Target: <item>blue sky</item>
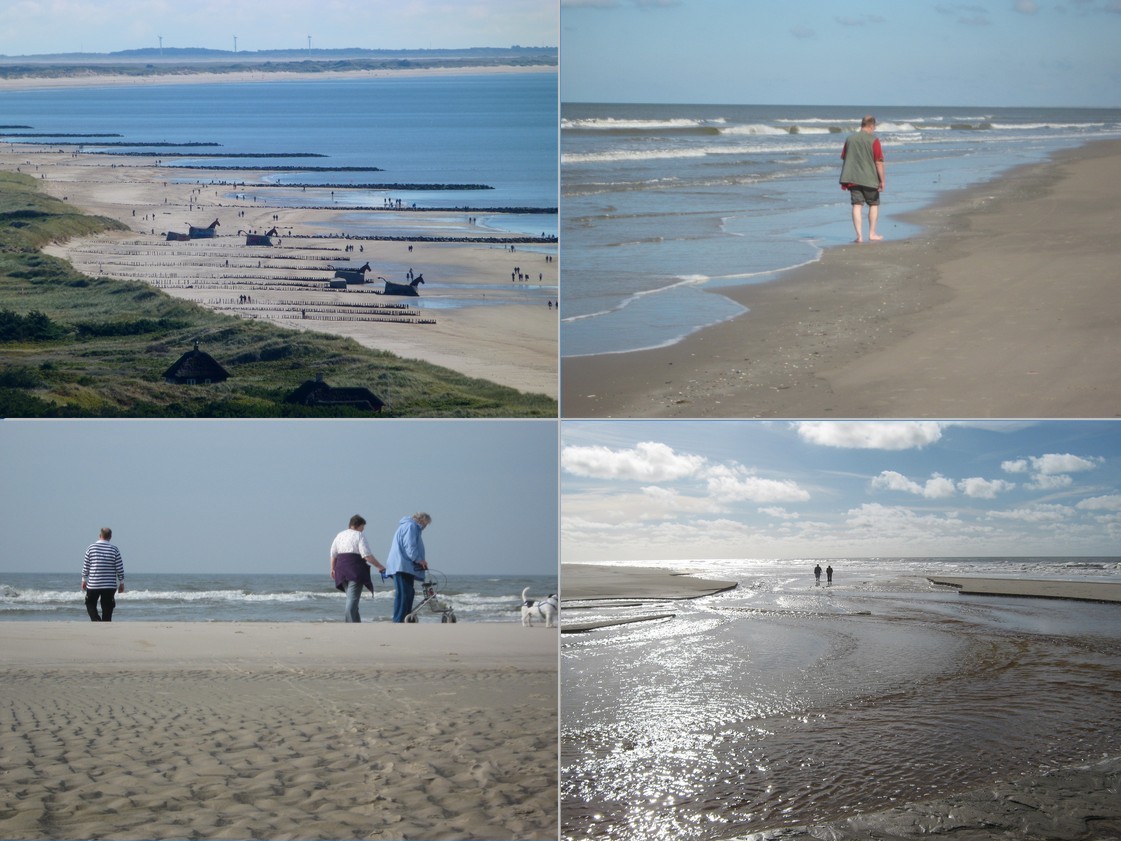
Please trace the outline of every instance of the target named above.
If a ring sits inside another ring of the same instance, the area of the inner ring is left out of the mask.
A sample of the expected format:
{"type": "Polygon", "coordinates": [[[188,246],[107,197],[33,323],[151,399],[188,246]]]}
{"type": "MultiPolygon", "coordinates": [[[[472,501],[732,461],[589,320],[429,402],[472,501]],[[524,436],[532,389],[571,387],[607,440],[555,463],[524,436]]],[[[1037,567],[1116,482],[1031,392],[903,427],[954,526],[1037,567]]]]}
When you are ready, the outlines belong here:
{"type": "Polygon", "coordinates": [[[80,572],[81,557],[101,526],[110,526],[130,572],[327,573],[330,542],[356,512],[367,519],[366,533],[376,557],[384,560],[399,518],[424,510],[434,517],[424,536],[431,566],[449,574],[557,574],[557,423],[552,421],[381,421],[372,422],[194,421],[0,421],[0,530],[4,534],[0,571],[80,572]]]}
{"type": "Polygon", "coordinates": [[[857,0],[561,0],[561,94],[563,102],[607,102],[836,105],[1091,106],[1121,106],[1121,0],[976,0],[972,2],[857,0]]]}
{"type": "Polygon", "coordinates": [[[1121,554],[1121,421],[970,422],[795,422],[739,421],[675,422],[565,422],[562,427],[562,558],[563,562],[664,561],[716,558],[784,558],[840,556],[1080,556],[1121,554]]]}
{"type": "Polygon", "coordinates": [[[233,50],[236,35],[238,50],[306,49],[310,34],[312,48],[386,48],[395,49],[533,46],[555,46],[558,40],[556,0],[298,0],[270,0],[265,4],[224,0],[11,0],[0,3],[0,55],[28,55],[64,52],[104,52],[160,46],[158,36],[163,35],[163,47],[199,47],[233,50]]]}

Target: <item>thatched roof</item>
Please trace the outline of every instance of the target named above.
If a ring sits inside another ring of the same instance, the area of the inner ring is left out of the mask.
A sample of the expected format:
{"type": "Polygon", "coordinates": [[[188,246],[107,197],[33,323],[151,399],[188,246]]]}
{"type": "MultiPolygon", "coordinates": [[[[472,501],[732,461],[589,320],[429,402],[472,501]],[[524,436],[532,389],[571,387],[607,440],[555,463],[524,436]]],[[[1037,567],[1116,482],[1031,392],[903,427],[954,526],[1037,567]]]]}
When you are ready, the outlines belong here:
{"type": "Polygon", "coordinates": [[[204,384],[222,382],[228,379],[229,374],[212,356],[200,350],[196,340],[194,349],[182,355],[163,375],[164,380],[169,383],[184,384],[204,384]]]}
{"type": "Polygon", "coordinates": [[[377,412],[383,408],[384,402],[368,389],[363,387],[331,387],[320,378],[305,382],[285,398],[286,402],[314,406],[351,406],[361,410],[377,412]]]}

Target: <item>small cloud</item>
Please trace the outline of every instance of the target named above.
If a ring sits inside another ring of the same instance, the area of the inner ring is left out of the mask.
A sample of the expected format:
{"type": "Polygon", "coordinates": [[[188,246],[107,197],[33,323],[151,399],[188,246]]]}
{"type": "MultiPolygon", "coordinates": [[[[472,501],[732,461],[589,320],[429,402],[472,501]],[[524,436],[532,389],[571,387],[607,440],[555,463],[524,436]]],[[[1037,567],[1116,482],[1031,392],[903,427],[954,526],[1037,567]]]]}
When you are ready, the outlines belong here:
{"type": "Polygon", "coordinates": [[[782,507],[766,507],[758,509],[760,513],[776,518],[786,520],[797,519],[801,516],[796,512],[791,512],[782,507]]]}
{"type": "Polygon", "coordinates": [[[956,22],[962,25],[973,26],[987,26],[992,24],[988,16],[989,10],[983,6],[966,4],[941,4],[934,7],[939,14],[956,17],[956,22]]]}
{"type": "Polygon", "coordinates": [[[872,488],[909,493],[931,499],[946,498],[954,495],[955,487],[952,481],[936,473],[924,485],[916,482],[895,471],[888,471],[884,470],[872,480],[872,488]]]}
{"type": "Polygon", "coordinates": [[[1090,498],[1081,501],[1074,506],[1081,510],[1088,510],[1121,511],[1121,494],[1108,495],[1090,498]]]}
{"type": "Polygon", "coordinates": [[[615,450],[600,446],[567,446],[562,451],[561,463],[563,469],[572,474],[590,478],[647,481],[666,481],[685,478],[698,472],[707,461],[703,457],[678,453],[668,446],[657,442],[641,442],[631,449],[615,450]]]}
{"type": "Polygon", "coordinates": [[[980,477],[971,477],[957,482],[958,489],[967,496],[973,498],[993,499],[1000,493],[1014,489],[1016,484],[999,479],[990,481],[980,477]]]}
{"type": "Polygon", "coordinates": [[[993,511],[987,515],[991,519],[1011,520],[1030,523],[1057,522],[1067,519],[1071,514],[1071,510],[1065,506],[1059,505],[1040,504],[1034,506],[1006,511],[993,511]]]}
{"type": "Polygon", "coordinates": [[[1013,7],[1014,11],[1021,14],[1036,14],[1039,9],[1038,5],[1032,0],[1015,0],[1013,7]]]}
{"type": "Polygon", "coordinates": [[[798,25],[791,28],[790,32],[795,38],[802,39],[810,39],[816,37],[815,31],[810,27],[803,25],[798,25]]]}
{"type": "Polygon", "coordinates": [[[940,440],[944,426],[941,422],[927,421],[846,422],[824,421],[803,421],[795,423],[795,428],[801,438],[809,443],[840,448],[899,450],[921,448],[940,440]]]}
{"type": "Polygon", "coordinates": [[[805,501],[810,499],[810,494],[796,483],[788,480],[774,480],[757,477],[739,465],[728,466],[717,465],[705,470],[705,478],[709,493],[714,497],[725,502],[746,501],[763,503],[770,502],[786,502],[805,501]]]}
{"type": "Polygon", "coordinates": [[[1026,459],[1019,459],[1002,462],[1001,468],[1006,472],[1013,473],[1024,473],[1028,472],[1029,466],[1026,459]]]}
{"type": "Polygon", "coordinates": [[[1034,469],[1042,474],[1050,474],[1080,472],[1094,469],[1104,460],[1100,458],[1088,459],[1071,454],[1048,454],[1038,457],[1032,457],[1031,461],[1034,469]]]}

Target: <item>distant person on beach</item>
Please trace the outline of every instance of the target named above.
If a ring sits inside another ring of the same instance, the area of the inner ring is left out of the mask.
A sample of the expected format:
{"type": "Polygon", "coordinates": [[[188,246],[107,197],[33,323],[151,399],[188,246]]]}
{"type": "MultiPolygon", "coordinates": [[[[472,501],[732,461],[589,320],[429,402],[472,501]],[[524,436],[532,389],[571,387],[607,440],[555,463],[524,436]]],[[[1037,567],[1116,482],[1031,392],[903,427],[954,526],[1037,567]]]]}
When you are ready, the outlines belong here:
{"type": "Polygon", "coordinates": [[[395,592],[393,616],[392,621],[396,623],[405,622],[408,615],[412,612],[415,595],[415,580],[419,578],[423,582],[428,567],[421,533],[431,522],[431,517],[426,513],[420,512],[400,520],[386,561],[386,574],[394,578],[395,592]]]}
{"type": "Polygon", "coordinates": [[[830,564],[826,569],[827,583],[831,583],[833,575],[833,569],[830,564]]]}
{"type": "Polygon", "coordinates": [[[330,573],[337,589],[346,593],[344,622],[360,623],[359,605],[362,588],[367,587],[373,595],[373,585],[370,572],[370,564],[384,572],[386,568],[379,563],[370,550],[364,532],[366,520],[357,514],[350,518],[348,528],[337,535],[331,545],[330,554],[330,573]]]}
{"type": "Polygon", "coordinates": [[[814,569],[815,582],[820,583],[820,579],[822,572],[821,565],[817,564],[814,569]]]}
{"type": "Polygon", "coordinates": [[[123,559],[118,548],[110,542],[112,537],[111,528],[101,528],[98,541],[88,547],[85,553],[81,584],[81,588],[85,593],[85,605],[91,621],[112,621],[112,616],[115,606],[115,594],[125,592],[123,559]],[[100,601],[101,613],[97,613],[100,601]]]}
{"type": "Polygon", "coordinates": [[[877,233],[877,228],[880,193],[884,188],[885,182],[883,153],[879,139],[874,134],[876,127],[876,117],[869,115],[863,117],[860,130],[849,135],[845,142],[841,155],[843,162],[840,178],[841,187],[850,191],[852,210],[852,219],[858,243],[863,242],[863,207],[866,203],[869,208],[869,240],[878,241],[884,238],[877,233]]]}

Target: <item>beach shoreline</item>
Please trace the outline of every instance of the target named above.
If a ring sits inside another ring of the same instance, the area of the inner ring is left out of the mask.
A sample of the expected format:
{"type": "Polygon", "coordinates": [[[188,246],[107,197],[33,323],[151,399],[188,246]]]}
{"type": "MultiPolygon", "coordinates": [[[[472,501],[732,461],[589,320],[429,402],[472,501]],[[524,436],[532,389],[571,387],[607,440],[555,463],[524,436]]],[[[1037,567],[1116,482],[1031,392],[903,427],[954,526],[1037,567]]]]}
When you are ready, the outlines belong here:
{"type": "MultiPolygon", "coordinates": [[[[818,262],[787,272],[776,282],[719,291],[749,310],[746,314],[696,332],[669,347],[623,354],[561,358],[562,417],[1113,417],[1121,394],[1113,373],[1121,363],[1118,334],[1121,291],[1113,281],[1120,248],[1113,233],[1119,222],[1115,196],[1121,185],[1121,141],[1106,140],[1055,153],[1047,163],[1019,166],[992,181],[954,192],[936,205],[903,217],[923,228],[919,235],[901,240],[829,248],[818,262]]],[[[890,219],[890,194],[886,194],[883,216],[890,219]]]]}
{"type": "MultiPolygon", "coordinates": [[[[172,296],[238,317],[353,339],[365,347],[441,366],[464,375],[556,400],[558,392],[558,268],[556,237],[521,234],[522,214],[501,209],[358,207],[372,201],[363,187],[323,186],[321,203],[299,188],[271,184],[269,164],[254,170],[174,167],[157,152],[139,155],[89,152],[75,144],[11,141],[0,146],[0,169],[31,175],[40,190],[89,214],[115,219],[130,229],[51,244],[44,251],[66,260],[86,275],[147,282],[172,296]],[[328,289],[335,267],[354,268],[369,263],[365,284],[328,289]],[[406,285],[418,274],[426,281],[418,296],[384,295],[381,278],[406,285]],[[188,225],[204,227],[219,220],[216,238],[168,241],[168,233],[187,235],[188,225]],[[250,245],[245,233],[263,234],[276,228],[271,247],[250,245]],[[348,200],[355,191],[364,195],[363,201],[348,200]]],[[[304,74],[261,73],[262,80],[366,78],[381,71],[304,74]]],[[[253,81],[243,73],[213,74],[222,84],[253,81]]],[[[504,67],[492,72],[541,73],[537,68],[504,67]]],[[[213,80],[195,73],[175,79],[196,84],[213,80]]],[[[459,74],[476,68],[443,68],[440,75],[459,74]]],[[[401,70],[403,77],[428,72],[401,70]]],[[[131,76],[119,83],[138,84],[131,76]]],[[[538,211],[555,213],[555,205],[538,211]]]]}
{"type": "Polygon", "coordinates": [[[0,836],[22,838],[490,838],[555,839],[557,823],[557,637],[554,631],[499,624],[416,625],[321,623],[182,623],[121,621],[112,623],[0,622],[6,700],[0,707],[0,769],[9,797],[0,809],[0,836]]]}

